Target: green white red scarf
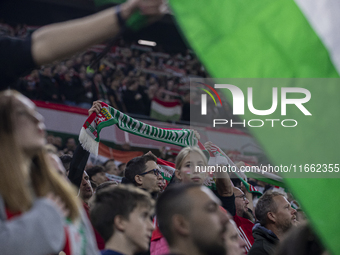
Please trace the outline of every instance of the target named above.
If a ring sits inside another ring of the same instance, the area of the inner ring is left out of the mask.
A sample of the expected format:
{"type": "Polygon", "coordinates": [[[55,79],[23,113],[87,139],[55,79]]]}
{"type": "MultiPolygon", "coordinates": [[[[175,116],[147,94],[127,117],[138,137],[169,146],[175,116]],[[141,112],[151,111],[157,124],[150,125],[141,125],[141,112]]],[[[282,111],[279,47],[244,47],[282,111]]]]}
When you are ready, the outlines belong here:
{"type": "Polygon", "coordinates": [[[83,148],[96,155],[98,155],[99,139],[99,135],[102,128],[109,126],[115,125],[122,130],[145,138],[176,145],[184,147],[187,146],[197,146],[198,140],[195,136],[193,130],[187,129],[183,129],[177,130],[160,128],[146,124],[131,117],[102,102],[101,101],[102,108],[100,114],[93,113],[88,117],[83,126],[80,133],[79,140],[83,147],[83,148]]]}

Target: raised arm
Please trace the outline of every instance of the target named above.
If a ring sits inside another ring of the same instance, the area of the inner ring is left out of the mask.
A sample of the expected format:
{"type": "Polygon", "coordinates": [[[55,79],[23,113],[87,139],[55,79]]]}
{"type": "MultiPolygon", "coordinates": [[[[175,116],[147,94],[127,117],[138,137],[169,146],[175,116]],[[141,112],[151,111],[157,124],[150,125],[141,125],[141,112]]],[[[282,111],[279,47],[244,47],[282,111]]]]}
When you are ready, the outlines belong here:
{"type": "MultiPolygon", "coordinates": [[[[216,186],[218,194],[222,197],[229,197],[233,195],[233,186],[229,176],[228,172],[219,171],[221,172],[215,172],[216,182],[216,186]]],[[[209,141],[204,144],[204,147],[209,151],[211,151],[213,147],[213,146],[218,147],[209,141]]]]}
{"type": "MultiPolygon", "coordinates": [[[[55,24],[45,26],[35,31],[32,35],[32,42],[31,51],[34,62],[38,65],[48,64],[56,60],[64,58],[83,50],[90,46],[101,42],[117,35],[120,31],[120,23],[118,20],[117,7],[113,8],[110,8],[95,14],[82,18],[55,24]]],[[[139,10],[141,14],[145,15],[152,18],[160,14],[160,6],[162,2],[161,0],[130,0],[120,5],[120,16],[125,22],[134,12],[139,10]]]]}
{"type": "MultiPolygon", "coordinates": [[[[86,150],[80,145],[78,145],[74,153],[72,160],[70,164],[70,169],[68,177],[71,182],[79,189],[82,179],[84,170],[88,160],[90,153],[86,150]]],[[[100,101],[94,101],[92,107],[88,110],[89,116],[94,112],[99,113],[102,107],[100,103],[100,101]]]]}

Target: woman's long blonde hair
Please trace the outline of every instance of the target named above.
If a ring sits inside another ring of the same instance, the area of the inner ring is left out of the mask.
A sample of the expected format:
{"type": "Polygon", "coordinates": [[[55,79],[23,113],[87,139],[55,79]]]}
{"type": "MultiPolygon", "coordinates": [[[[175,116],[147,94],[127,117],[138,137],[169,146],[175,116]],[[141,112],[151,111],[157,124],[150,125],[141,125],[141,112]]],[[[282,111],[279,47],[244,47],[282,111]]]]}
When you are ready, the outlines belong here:
{"type": "Polygon", "coordinates": [[[76,197],[76,193],[67,180],[64,179],[51,167],[47,158],[47,153],[42,149],[33,157],[30,171],[25,171],[24,158],[23,152],[17,144],[14,133],[15,127],[14,121],[15,117],[15,99],[22,94],[15,91],[9,90],[0,93],[0,176],[0,193],[8,209],[14,212],[25,212],[30,209],[33,203],[33,196],[42,197],[46,196],[50,192],[60,197],[70,212],[68,217],[73,220],[79,217],[79,203],[76,197]]]}

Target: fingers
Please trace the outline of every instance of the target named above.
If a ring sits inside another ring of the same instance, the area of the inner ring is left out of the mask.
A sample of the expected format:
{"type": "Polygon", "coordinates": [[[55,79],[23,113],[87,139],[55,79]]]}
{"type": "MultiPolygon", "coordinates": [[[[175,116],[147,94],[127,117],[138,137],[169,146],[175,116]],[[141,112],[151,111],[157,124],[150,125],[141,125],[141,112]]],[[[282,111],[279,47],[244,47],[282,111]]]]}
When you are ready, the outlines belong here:
{"type": "Polygon", "coordinates": [[[200,138],[200,133],[199,135],[198,131],[194,130],[193,129],[195,137],[199,140],[200,138]]]}
{"type": "Polygon", "coordinates": [[[213,145],[214,144],[210,141],[209,141],[205,143],[204,146],[208,151],[210,151],[213,145]]]}
{"type": "Polygon", "coordinates": [[[92,107],[88,110],[89,116],[94,112],[96,112],[96,114],[99,114],[102,108],[101,103],[101,101],[97,100],[99,101],[94,101],[92,107]]]}
{"type": "Polygon", "coordinates": [[[55,195],[55,194],[51,192],[47,194],[46,198],[50,200],[59,211],[63,217],[67,217],[69,214],[69,208],[68,210],[65,204],[60,197],[55,195]]]}

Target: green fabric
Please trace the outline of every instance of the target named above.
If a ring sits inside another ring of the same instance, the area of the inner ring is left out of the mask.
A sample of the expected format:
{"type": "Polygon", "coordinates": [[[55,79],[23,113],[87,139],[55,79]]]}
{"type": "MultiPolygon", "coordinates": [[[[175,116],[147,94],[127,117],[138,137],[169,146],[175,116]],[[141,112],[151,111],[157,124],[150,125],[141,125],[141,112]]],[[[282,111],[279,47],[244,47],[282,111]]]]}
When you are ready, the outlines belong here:
{"type": "Polygon", "coordinates": [[[179,121],[181,116],[179,114],[175,114],[171,116],[163,115],[163,114],[156,111],[152,109],[151,108],[150,117],[160,121],[179,121]]]}
{"type": "Polygon", "coordinates": [[[240,77],[246,78],[265,77],[339,77],[331,62],[327,51],[293,0],[278,0],[274,1],[268,0],[216,0],[207,2],[203,0],[169,0],[178,23],[188,41],[211,75],[221,78],[240,77]]]}
{"type": "MultiPolygon", "coordinates": [[[[170,3],[182,31],[188,41],[209,72],[212,77],[269,78],[320,78],[335,78],[339,77],[330,59],[328,52],[293,0],[217,0],[213,1],[193,0],[171,0],[170,3]]],[[[288,82],[278,82],[274,87],[304,87],[310,90],[312,98],[305,106],[311,112],[313,116],[305,116],[295,107],[287,108],[287,119],[295,119],[299,122],[296,128],[268,127],[250,129],[253,134],[265,150],[271,161],[277,165],[328,164],[334,164],[339,163],[339,150],[340,138],[338,131],[340,124],[340,120],[338,111],[339,107],[340,86],[338,80],[332,81],[319,80],[311,84],[305,84],[288,82]]],[[[318,178],[325,176],[314,173],[302,176],[307,178],[295,178],[302,175],[285,175],[285,180],[289,188],[301,204],[317,232],[329,250],[335,254],[340,254],[340,243],[337,239],[340,220],[337,214],[340,209],[340,199],[338,188],[340,184],[339,173],[327,176],[333,178],[318,178]]],[[[254,86],[255,101],[261,95],[261,99],[253,103],[257,109],[266,109],[271,105],[270,86],[254,86]]],[[[244,119],[254,119],[254,115],[246,111],[244,119]]],[[[250,84],[241,84],[235,83],[244,91],[250,84]]],[[[270,115],[270,118],[282,118],[279,112],[270,115]]]]}

